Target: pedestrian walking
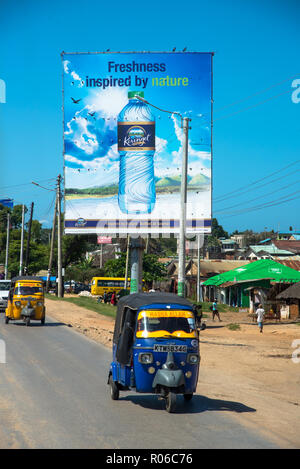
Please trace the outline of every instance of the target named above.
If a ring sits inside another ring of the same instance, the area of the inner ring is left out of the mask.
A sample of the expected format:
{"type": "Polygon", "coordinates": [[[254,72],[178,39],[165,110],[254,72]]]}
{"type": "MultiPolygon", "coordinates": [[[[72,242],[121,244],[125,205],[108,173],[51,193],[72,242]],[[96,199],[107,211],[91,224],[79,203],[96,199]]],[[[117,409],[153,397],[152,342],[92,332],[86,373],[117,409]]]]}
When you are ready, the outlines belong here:
{"type": "Polygon", "coordinates": [[[111,303],[112,305],[116,305],[116,297],[115,292],[113,292],[111,298],[111,303]]]}
{"type": "Polygon", "coordinates": [[[265,310],[263,308],[261,304],[259,304],[258,309],[257,309],[255,314],[257,315],[257,321],[261,334],[263,331],[263,323],[265,314],[265,310]]]}
{"type": "Polygon", "coordinates": [[[199,304],[195,304],[194,307],[195,315],[196,327],[200,329],[201,327],[202,315],[203,317],[202,309],[202,305],[199,304]]]}
{"type": "Polygon", "coordinates": [[[221,321],[219,313],[217,306],[217,300],[216,298],[211,307],[212,313],[212,321],[213,319],[213,322],[216,315],[219,320],[220,323],[221,321]]]}

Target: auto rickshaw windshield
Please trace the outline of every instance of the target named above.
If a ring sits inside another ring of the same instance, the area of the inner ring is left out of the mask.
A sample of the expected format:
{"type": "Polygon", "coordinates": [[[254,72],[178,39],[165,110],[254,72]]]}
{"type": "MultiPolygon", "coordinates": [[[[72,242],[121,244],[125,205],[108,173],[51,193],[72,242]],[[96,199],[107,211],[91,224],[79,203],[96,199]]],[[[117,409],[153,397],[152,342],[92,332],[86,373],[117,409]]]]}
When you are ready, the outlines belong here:
{"type": "Polygon", "coordinates": [[[17,285],[14,293],[16,294],[14,295],[22,295],[26,296],[33,295],[41,293],[43,293],[43,288],[40,286],[33,286],[17,285]]]}
{"type": "Polygon", "coordinates": [[[188,334],[193,333],[196,329],[195,320],[191,313],[187,314],[183,311],[181,312],[164,312],[153,314],[155,313],[151,311],[147,311],[149,312],[143,314],[139,314],[137,325],[137,332],[145,332],[154,333],[160,331],[164,331],[167,333],[173,334],[175,332],[180,331],[184,332],[188,334]]]}

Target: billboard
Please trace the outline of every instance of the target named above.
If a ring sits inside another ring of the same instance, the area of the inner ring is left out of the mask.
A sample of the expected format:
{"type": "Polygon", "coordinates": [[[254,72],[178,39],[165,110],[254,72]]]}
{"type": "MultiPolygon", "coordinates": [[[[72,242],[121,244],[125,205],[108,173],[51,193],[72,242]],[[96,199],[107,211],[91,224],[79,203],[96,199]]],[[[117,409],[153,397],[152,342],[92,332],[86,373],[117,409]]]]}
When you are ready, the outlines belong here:
{"type": "Polygon", "coordinates": [[[10,208],[13,208],[14,203],[13,199],[5,198],[7,199],[0,199],[0,204],[6,206],[10,208]]]}
{"type": "Polygon", "coordinates": [[[62,53],[63,71],[64,147],[65,208],[65,234],[94,233],[101,235],[152,234],[179,234],[179,226],[183,131],[182,124],[184,117],[191,118],[188,143],[186,227],[187,234],[207,233],[211,232],[211,154],[212,84],[212,53],[114,52],[108,53],[62,53]]]}

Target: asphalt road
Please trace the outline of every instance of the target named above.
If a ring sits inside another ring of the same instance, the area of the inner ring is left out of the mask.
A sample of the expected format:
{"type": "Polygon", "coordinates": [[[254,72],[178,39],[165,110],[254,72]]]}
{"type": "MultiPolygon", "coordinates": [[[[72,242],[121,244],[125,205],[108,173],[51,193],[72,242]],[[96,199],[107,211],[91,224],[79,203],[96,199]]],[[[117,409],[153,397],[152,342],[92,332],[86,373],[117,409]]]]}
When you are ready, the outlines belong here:
{"type": "Polygon", "coordinates": [[[4,324],[3,314],[0,314],[0,338],[6,341],[6,364],[0,364],[0,448],[49,448],[160,449],[225,448],[274,448],[275,444],[266,440],[257,432],[252,432],[237,423],[236,419],[232,419],[232,414],[239,412],[252,412],[256,411],[238,402],[209,399],[201,395],[195,395],[192,401],[187,404],[180,395],[176,414],[169,414],[164,409],[164,403],[151,395],[140,395],[133,392],[121,393],[118,401],[111,401],[107,379],[111,354],[110,350],[88,339],[71,328],[47,318],[45,326],[33,322],[30,328],[20,323],[4,324]]]}

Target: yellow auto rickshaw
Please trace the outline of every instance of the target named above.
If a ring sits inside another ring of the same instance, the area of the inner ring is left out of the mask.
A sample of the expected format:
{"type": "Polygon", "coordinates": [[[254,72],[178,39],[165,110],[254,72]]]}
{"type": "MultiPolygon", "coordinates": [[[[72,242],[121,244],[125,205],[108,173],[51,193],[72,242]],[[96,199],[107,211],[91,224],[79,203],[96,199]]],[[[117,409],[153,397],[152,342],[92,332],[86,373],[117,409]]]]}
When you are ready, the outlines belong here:
{"type": "Polygon", "coordinates": [[[31,320],[39,320],[43,325],[45,322],[44,287],[44,282],[39,277],[33,276],[20,276],[18,277],[14,277],[11,281],[11,285],[8,297],[8,303],[5,312],[5,323],[8,324],[10,320],[23,320],[28,327],[31,320]]]}

